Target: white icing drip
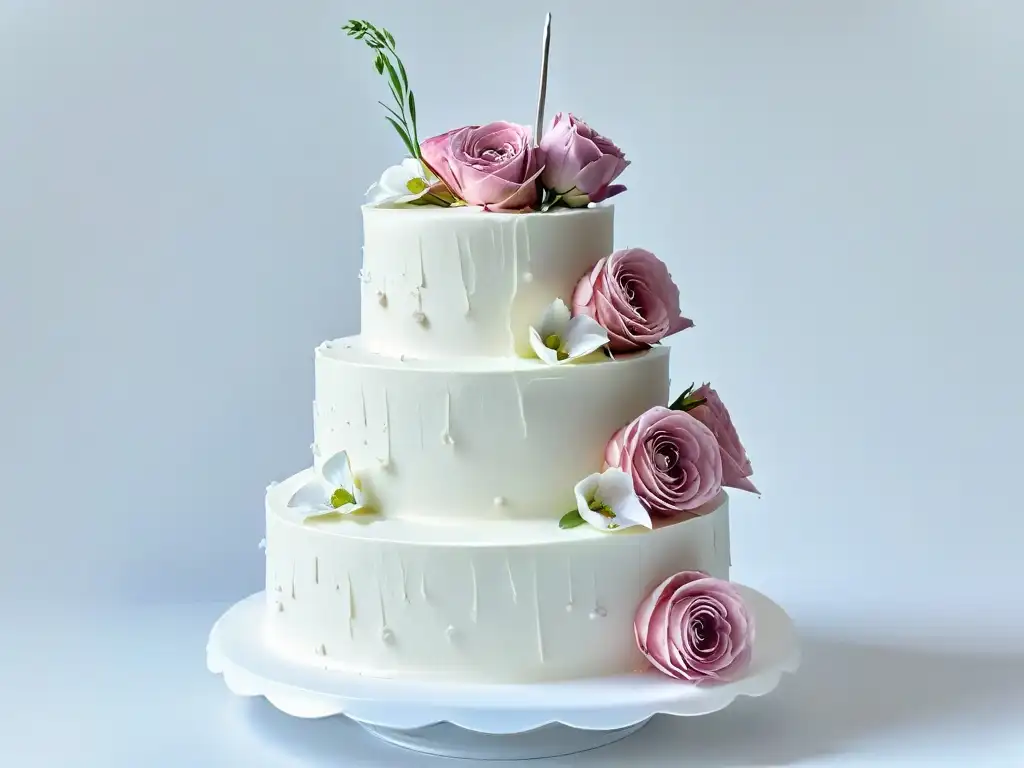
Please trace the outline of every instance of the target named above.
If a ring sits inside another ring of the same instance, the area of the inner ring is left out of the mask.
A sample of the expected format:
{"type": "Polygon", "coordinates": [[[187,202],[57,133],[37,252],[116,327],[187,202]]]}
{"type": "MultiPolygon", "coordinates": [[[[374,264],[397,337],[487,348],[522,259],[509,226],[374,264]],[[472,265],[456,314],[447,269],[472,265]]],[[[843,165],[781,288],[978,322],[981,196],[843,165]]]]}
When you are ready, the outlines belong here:
{"type": "Polygon", "coordinates": [[[518,604],[518,595],[513,572],[512,573],[511,562],[506,555],[505,561],[505,565],[510,587],[513,604],[518,604]]]}
{"type": "Polygon", "coordinates": [[[322,656],[326,656],[327,651],[325,645],[321,643],[321,644],[316,647],[315,650],[316,655],[322,656]]]}
{"type": "Polygon", "coordinates": [[[275,608],[277,612],[284,612],[284,606],[283,602],[279,601],[275,601],[275,608]]]}
{"type": "Polygon", "coordinates": [[[451,395],[450,388],[446,386],[445,401],[445,426],[441,436],[442,443],[446,445],[454,446],[455,442],[451,434],[451,395]]]}
{"type": "Polygon", "coordinates": [[[517,398],[517,402],[521,425],[523,430],[523,438],[528,439],[528,426],[525,411],[525,407],[522,389],[521,388],[518,377],[513,376],[513,380],[516,390],[517,398]]]}
{"type": "Polygon", "coordinates": [[[419,274],[418,288],[426,288],[426,284],[424,259],[423,242],[421,235],[418,239],[419,274]]]}
{"type": "Polygon", "coordinates": [[[346,573],[347,594],[348,608],[348,619],[349,635],[351,639],[354,635],[354,624],[356,617],[355,599],[354,590],[350,574],[346,573]]]}
{"type": "Polygon", "coordinates": [[[602,607],[596,607],[589,615],[590,620],[596,620],[600,618],[604,618],[607,614],[606,610],[602,607]]]}
{"type": "Polygon", "coordinates": [[[536,636],[539,661],[543,664],[545,660],[544,646],[540,600],[540,596],[538,572],[536,559],[533,564],[533,580],[534,602],[536,630],[536,636]]]}
{"type": "Polygon", "coordinates": [[[422,451],[424,447],[424,434],[422,410],[421,400],[417,399],[416,403],[419,440],[419,447],[422,451]]]}
{"type": "Polygon", "coordinates": [[[476,623],[478,619],[479,597],[479,590],[477,572],[474,561],[470,560],[472,596],[471,610],[470,615],[472,623],[476,623]]]}
{"type": "Polygon", "coordinates": [[[423,601],[428,601],[427,582],[426,584],[425,570],[421,570],[420,575],[420,579],[419,588],[420,596],[423,601]]]}
{"type": "Polygon", "coordinates": [[[466,305],[465,310],[465,315],[470,316],[472,309],[470,279],[467,272],[472,271],[472,259],[464,248],[464,242],[462,237],[457,232],[455,236],[461,277],[466,305]],[[469,259],[470,267],[468,271],[466,264],[467,258],[469,259]]]}
{"type": "Polygon", "coordinates": [[[383,642],[387,645],[393,644],[395,639],[393,631],[389,627],[384,627],[381,632],[381,638],[383,642]]]}
{"type": "MultiPolygon", "coordinates": [[[[525,225],[525,220],[523,220],[524,224],[525,242],[525,251],[526,255],[525,262],[527,266],[532,266],[532,253],[530,237],[530,227],[525,225]]],[[[517,224],[520,222],[517,218],[517,224]]]]}
{"type": "Polygon", "coordinates": [[[390,424],[390,411],[388,391],[386,386],[383,391],[384,405],[384,418],[383,431],[386,436],[385,444],[386,450],[385,458],[381,461],[385,467],[389,466],[392,460],[392,448],[390,424]]]}
{"type": "Polygon", "coordinates": [[[378,594],[379,598],[379,604],[381,623],[382,631],[384,632],[388,631],[385,600],[383,584],[381,584],[378,594]]]}
{"type": "Polygon", "coordinates": [[[598,578],[598,574],[596,568],[592,572],[592,588],[594,608],[590,615],[591,619],[595,618],[595,614],[602,617],[605,615],[604,610],[600,605],[597,580],[598,578]]]}
{"type": "Polygon", "coordinates": [[[364,389],[362,384],[360,384],[360,397],[363,425],[363,441],[364,445],[368,445],[368,419],[366,398],[364,389]]]}
{"type": "Polygon", "coordinates": [[[409,597],[407,589],[407,574],[404,561],[400,554],[398,560],[399,561],[401,594],[403,602],[409,603],[409,597]]]}
{"type": "Polygon", "coordinates": [[[568,556],[566,560],[568,587],[568,603],[566,607],[566,611],[572,611],[574,604],[573,573],[571,556],[568,556]]]}
{"type": "Polygon", "coordinates": [[[296,565],[293,560],[292,564],[291,587],[290,594],[293,601],[296,597],[296,565]]]}
{"type": "Polygon", "coordinates": [[[712,532],[712,552],[717,555],[717,526],[711,526],[712,532]]]}
{"type": "Polygon", "coordinates": [[[453,643],[455,638],[456,633],[456,629],[453,625],[449,625],[445,632],[446,637],[449,643],[453,643]]]}
{"type": "Polygon", "coordinates": [[[320,578],[319,577],[320,572],[319,565],[319,557],[315,555],[314,560],[314,580],[315,584],[319,585],[320,578]]]}

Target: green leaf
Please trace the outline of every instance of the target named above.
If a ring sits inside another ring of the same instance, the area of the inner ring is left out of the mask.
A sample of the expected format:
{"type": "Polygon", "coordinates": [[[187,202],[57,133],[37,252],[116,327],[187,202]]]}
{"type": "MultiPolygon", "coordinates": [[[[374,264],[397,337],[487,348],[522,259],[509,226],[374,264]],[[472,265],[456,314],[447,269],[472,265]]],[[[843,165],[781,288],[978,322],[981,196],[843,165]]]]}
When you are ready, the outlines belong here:
{"type": "Polygon", "coordinates": [[[405,121],[404,117],[401,115],[391,107],[383,102],[379,101],[378,103],[394,116],[400,123],[404,123],[405,121]]]}
{"type": "Polygon", "coordinates": [[[390,91],[393,96],[397,105],[404,110],[404,101],[396,90],[393,84],[390,81],[388,84],[390,91]]]}
{"type": "Polygon", "coordinates": [[[338,488],[333,493],[330,500],[331,506],[336,509],[349,504],[354,504],[356,500],[353,494],[345,488],[338,488]]]}
{"type": "Polygon", "coordinates": [[[559,527],[562,529],[571,529],[579,526],[585,523],[578,510],[574,509],[564,515],[559,522],[559,527]]]}
{"type": "Polygon", "coordinates": [[[411,156],[416,157],[417,155],[411,140],[406,131],[401,125],[392,118],[386,115],[385,118],[391,124],[402,139],[411,156]]]}
{"type": "Polygon", "coordinates": [[[417,120],[416,113],[415,99],[412,91],[408,91],[408,97],[409,113],[411,122],[414,127],[417,120]]]}
{"type": "Polygon", "coordinates": [[[404,91],[397,72],[388,57],[384,55],[384,63],[389,75],[391,83],[397,94],[396,99],[401,105],[403,102],[401,95],[404,91]]]}
{"type": "Polygon", "coordinates": [[[406,90],[408,90],[408,79],[406,71],[403,64],[400,59],[396,55],[396,61],[403,84],[406,90]]]}
{"type": "Polygon", "coordinates": [[[387,41],[393,50],[395,46],[395,40],[392,34],[386,29],[382,29],[381,32],[384,37],[387,41]]]}
{"type": "Polygon", "coordinates": [[[374,61],[374,65],[376,70],[378,74],[383,74],[384,64],[384,58],[382,53],[378,53],[374,61]]]}

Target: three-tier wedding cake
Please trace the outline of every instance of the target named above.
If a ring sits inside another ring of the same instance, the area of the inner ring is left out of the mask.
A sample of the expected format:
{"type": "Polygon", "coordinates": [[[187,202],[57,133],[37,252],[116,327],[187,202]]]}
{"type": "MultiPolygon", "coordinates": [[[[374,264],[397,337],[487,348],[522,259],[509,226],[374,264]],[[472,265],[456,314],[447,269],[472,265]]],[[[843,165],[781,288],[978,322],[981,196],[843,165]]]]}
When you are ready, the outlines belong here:
{"type": "Polygon", "coordinates": [[[663,262],[643,248],[615,250],[611,197],[625,190],[614,182],[629,164],[620,148],[571,115],[559,113],[538,141],[522,126],[502,122],[462,128],[419,142],[414,99],[390,34],[365,22],[351,22],[348,34],[367,43],[397,102],[390,119],[412,156],[383,174],[362,211],[361,334],[325,342],[315,349],[312,466],[268,488],[266,499],[266,601],[268,641],[282,656],[327,670],[377,677],[485,682],[527,682],[620,674],[652,666],[683,681],[727,680],[741,673],[750,656],[754,620],[729,582],[730,555],[727,486],[753,491],[750,464],[721,400],[709,385],[670,392],[669,349],[661,340],[693,325],[680,311],[679,292],[663,262]]]}

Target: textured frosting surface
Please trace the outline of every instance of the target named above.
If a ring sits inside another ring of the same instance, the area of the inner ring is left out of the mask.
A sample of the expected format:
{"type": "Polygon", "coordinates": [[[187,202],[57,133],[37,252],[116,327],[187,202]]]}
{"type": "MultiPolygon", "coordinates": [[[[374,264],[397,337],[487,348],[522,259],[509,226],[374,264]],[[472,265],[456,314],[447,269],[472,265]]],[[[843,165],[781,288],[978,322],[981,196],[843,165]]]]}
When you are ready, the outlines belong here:
{"type": "Polygon", "coordinates": [[[729,577],[728,500],[724,493],[706,508],[707,514],[643,532],[608,535],[587,527],[564,531],[552,522],[540,520],[468,522],[457,527],[385,518],[362,522],[353,519],[302,523],[285,506],[290,494],[308,478],[309,469],[272,488],[267,493],[267,593],[271,638],[284,654],[332,669],[343,669],[381,677],[404,676],[480,682],[523,682],[625,673],[644,666],[633,637],[632,622],[636,607],[653,587],[679,570],[701,569],[721,578],[729,577]]]}
{"type": "Polygon", "coordinates": [[[605,445],[612,434],[648,408],[667,404],[669,349],[659,348],[611,360],[548,367],[536,359],[469,358],[447,361],[397,359],[371,353],[358,336],[321,345],[315,358],[314,462],[317,467],[336,451],[346,450],[372,501],[387,517],[424,518],[461,522],[466,518],[544,518],[552,525],[575,504],[573,489],[579,479],[601,470],[605,445]]]}
{"type": "Polygon", "coordinates": [[[363,208],[364,239],[361,304],[361,332],[367,347],[385,355],[430,358],[529,355],[528,328],[556,297],[569,303],[575,284],[593,264],[613,250],[613,207],[607,206],[575,210],[564,209],[543,214],[502,214],[472,209],[442,209],[431,207],[398,210],[368,206],[363,208]]]}

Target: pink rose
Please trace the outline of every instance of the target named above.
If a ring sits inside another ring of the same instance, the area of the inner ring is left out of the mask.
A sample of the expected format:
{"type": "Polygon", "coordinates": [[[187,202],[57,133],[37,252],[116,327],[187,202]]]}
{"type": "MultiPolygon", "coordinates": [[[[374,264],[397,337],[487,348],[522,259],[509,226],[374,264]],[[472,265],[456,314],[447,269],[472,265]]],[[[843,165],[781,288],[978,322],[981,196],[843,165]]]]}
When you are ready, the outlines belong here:
{"type": "Polygon", "coordinates": [[[741,676],[750,663],[755,632],[754,617],[735,587],[727,581],[714,578],[700,571],[685,571],[670,577],[660,584],[640,605],[634,618],[634,629],[639,649],[656,668],[670,676],[696,683],[711,681],[729,682],[741,676]]]}
{"type": "Polygon", "coordinates": [[[543,169],[543,152],[532,146],[529,128],[506,122],[496,122],[481,126],[468,126],[428,139],[421,144],[422,157],[430,167],[449,187],[453,193],[471,205],[481,205],[496,211],[513,211],[530,209],[536,206],[540,198],[538,179],[543,169]]]}
{"type": "Polygon", "coordinates": [[[690,398],[694,400],[705,399],[706,402],[687,411],[692,416],[707,426],[715,436],[721,451],[723,471],[723,485],[755,493],[760,493],[749,479],[753,472],[751,464],[731,419],[730,414],[714,389],[708,384],[704,384],[693,392],[690,398]]]}
{"type": "Polygon", "coordinates": [[[723,468],[719,446],[710,429],[688,413],[654,406],[614,435],[605,450],[605,465],[621,469],[632,476],[635,493],[652,516],[671,517],[697,508],[716,497],[721,489],[723,468]]]}
{"type": "Polygon", "coordinates": [[[560,195],[562,202],[571,207],[584,206],[591,202],[599,202],[626,190],[624,185],[611,185],[630,163],[626,160],[623,152],[612,142],[591,129],[586,123],[571,114],[567,116],[560,112],[555,117],[550,130],[542,136],[539,145],[544,152],[546,166],[541,179],[544,186],[560,195]]]}
{"type": "Polygon", "coordinates": [[[692,327],[694,323],[681,315],[679,304],[679,292],[666,267],[653,253],[639,247],[617,251],[599,261],[576,285],[572,299],[574,315],[588,315],[607,330],[610,339],[609,348],[612,352],[625,352],[646,348],[679,331],[692,327]]]}

